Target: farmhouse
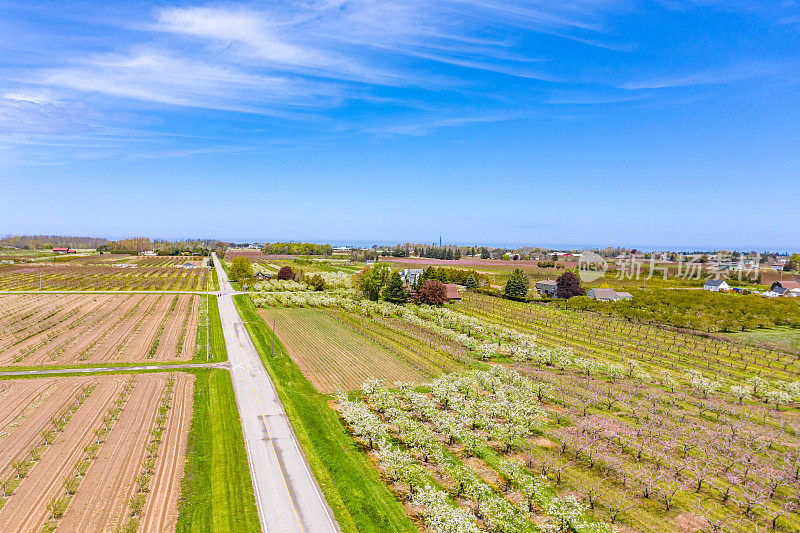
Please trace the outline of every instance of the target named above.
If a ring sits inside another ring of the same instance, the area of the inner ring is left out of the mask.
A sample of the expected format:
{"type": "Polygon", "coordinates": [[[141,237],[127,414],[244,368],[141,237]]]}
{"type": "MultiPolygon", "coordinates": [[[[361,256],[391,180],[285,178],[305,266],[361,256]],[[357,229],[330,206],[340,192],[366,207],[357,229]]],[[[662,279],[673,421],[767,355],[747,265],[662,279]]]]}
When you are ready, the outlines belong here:
{"type": "Polygon", "coordinates": [[[632,299],[632,294],[625,292],[618,292],[609,288],[592,288],[587,291],[587,297],[591,299],[595,299],[599,301],[609,301],[628,300],[632,299]]]}
{"type": "Polygon", "coordinates": [[[262,271],[257,271],[254,275],[254,279],[259,280],[257,281],[262,281],[271,279],[272,276],[262,271]]]}
{"type": "Polygon", "coordinates": [[[557,286],[556,281],[548,279],[543,281],[537,282],[535,284],[535,288],[541,295],[545,295],[551,297],[555,297],[557,286]]]}
{"type": "MultiPolygon", "coordinates": [[[[775,289],[785,289],[789,291],[800,290],[800,282],[793,280],[789,281],[785,281],[776,281],[771,285],[770,290],[776,292],[780,292],[775,289]]],[[[782,292],[779,293],[782,294],[782,292]]]]}
{"type": "Polygon", "coordinates": [[[447,301],[456,303],[461,302],[461,296],[457,288],[457,285],[453,284],[445,284],[446,294],[447,301]]]}
{"type": "Polygon", "coordinates": [[[727,291],[731,289],[725,280],[707,280],[703,286],[703,290],[708,291],[714,292],[727,291]]]}
{"type": "Polygon", "coordinates": [[[416,284],[419,279],[423,274],[423,269],[403,269],[400,273],[401,280],[405,283],[412,285],[416,284]]]}

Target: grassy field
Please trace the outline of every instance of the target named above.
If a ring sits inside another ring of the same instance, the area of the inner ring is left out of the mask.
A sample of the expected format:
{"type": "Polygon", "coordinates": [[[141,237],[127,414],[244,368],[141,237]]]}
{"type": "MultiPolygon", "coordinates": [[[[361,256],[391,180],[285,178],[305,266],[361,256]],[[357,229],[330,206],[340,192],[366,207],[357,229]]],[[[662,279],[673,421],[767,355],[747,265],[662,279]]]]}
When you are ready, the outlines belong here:
{"type": "Polygon", "coordinates": [[[274,322],[277,335],[307,379],[322,393],[333,393],[339,390],[351,390],[359,388],[366,379],[383,378],[391,382],[398,381],[422,382],[425,378],[420,372],[390,352],[319,310],[309,309],[267,308],[258,312],[271,326],[274,322]]]}
{"type": "Polygon", "coordinates": [[[226,370],[203,370],[193,372],[196,376],[194,395],[194,411],[190,430],[185,474],[183,479],[178,523],[176,528],[177,532],[248,532],[260,530],[242,432],[230,376],[226,370]]]}
{"type": "Polygon", "coordinates": [[[725,335],[732,338],[749,342],[764,343],[787,346],[787,347],[800,349],[800,329],[785,327],[774,327],[776,328],[760,329],[742,332],[730,333],[725,335]]]}
{"type": "Polygon", "coordinates": [[[260,317],[249,296],[241,295],[234,297],[239,312],[273,382],[314,474],[323,491],[341,529],[346,532],[381,533],[389,531],[412,532],[417,530],[396,497],[381,480],[368,458],[345,430],[337,414],[330,406],[331,397],[317,392],[287,353],[280,340],[276,340],[275,353],[271,354],[271,332],[265,321],[260,317]]]}

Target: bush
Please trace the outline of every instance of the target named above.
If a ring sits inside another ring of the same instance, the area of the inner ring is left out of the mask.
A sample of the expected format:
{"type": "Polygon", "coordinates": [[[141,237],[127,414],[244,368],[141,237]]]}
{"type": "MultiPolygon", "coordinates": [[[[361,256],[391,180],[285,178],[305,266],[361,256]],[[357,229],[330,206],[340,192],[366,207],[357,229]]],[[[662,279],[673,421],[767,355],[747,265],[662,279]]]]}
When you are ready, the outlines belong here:
{"type": "Polygon", "coordinates": [[[311,276],[306,276],[304,280],[308,287],[314,291],[322,291],[326,289],[326,284],[324,280],[321,275],[317,274],[311,276]]]}
{"type": "Polygon", "coordinates": [[[278,280],[289,280],[294,279],[295,274],[293,269],[289,266],[283,266],[279,271],[277,277],[278,280]]]}

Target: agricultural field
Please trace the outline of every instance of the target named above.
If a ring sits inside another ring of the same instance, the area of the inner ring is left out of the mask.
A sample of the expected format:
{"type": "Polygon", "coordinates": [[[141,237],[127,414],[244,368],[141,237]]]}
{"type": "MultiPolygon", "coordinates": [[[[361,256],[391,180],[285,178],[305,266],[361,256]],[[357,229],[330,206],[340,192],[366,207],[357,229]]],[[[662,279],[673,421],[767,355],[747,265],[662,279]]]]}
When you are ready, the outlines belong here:
{"type": "Polygon", "coordinates": [[[394,341],[394,351],[389,340],[383,340],[381,334],[364,329],[356,322],[352,321],[343,313],[325,312],[313,309],[298,309],[271,308],[258,311],[270,326],[275,325],[276,334],[308,380],[321,392],[328,393],[357,388],[364,380],[381,376],[393,381],[422,382],[438,370],[424,356],[415,354],[412,349],[397,350],[399,342],[394,341]]]}
{"type": "MultiPolygon", "coordinates": [[[[208,268],[196,268],[186,269],[168,264],[152,263],[162,258],[143,258],[130,263],[131,257],[102,259],[95,256],[89,262],[76,257],[72,261],[7,265],[0,265],[0,291],[33,291],[37,290],[60,291],[120,290],[137,291],[205,291],[207,279],[210,275],[208,268]]],[[[163,258],[170,261],[181,258],[163,258]]]]}
{"type": "Polygon", "coordinates": [[[84,294],[66,293],[62,295],[44,294],[0,294],[0,366],[17,366],[156,361],[184,361],[194,358],[197,344],[201,301],[205,306],[205,299],[198,295],[184,294],[84,294]]]}
{"type": "Polygon", "coordinates": [[[0,382],[4,408],[0,421],[0,530],[31,531],[149,531],[174,529],[178,519],[178,510],[192,410],[194,375],[157,373],[153,374],[68,377],[9,380],[0,382]]]}
{"type": "Polygon", "coordinates": [[[800,352],[800,328],[784,327],[779,327],[759,329],[748,331],[729,333],[725,336],[738,340],[750,343],[773,345],[787,349],[793,349],[800,352]]]}
{"type": "Polygon", "coordinates": [[[800,427],[797,353],[728,341],[722,337],[634,323],[597,314],[508,301],[468,292],[461,303],[441,308],[396,305],[305,293],[292,296],[292,306],[316,307],[326,314],[352,316],[354,322],[391,324],[398,332],[413,329],[442,346],[462,346],[450,357],[478,370],[449,372],[423,383],[396,384],[392,379],[366,381],[359,392],[338,395],[335,403],[344,423],[411,518],[432,531],[447,531],[440,524],[455,524],[458,531],[758,531],[800,531],[800,427]]]}

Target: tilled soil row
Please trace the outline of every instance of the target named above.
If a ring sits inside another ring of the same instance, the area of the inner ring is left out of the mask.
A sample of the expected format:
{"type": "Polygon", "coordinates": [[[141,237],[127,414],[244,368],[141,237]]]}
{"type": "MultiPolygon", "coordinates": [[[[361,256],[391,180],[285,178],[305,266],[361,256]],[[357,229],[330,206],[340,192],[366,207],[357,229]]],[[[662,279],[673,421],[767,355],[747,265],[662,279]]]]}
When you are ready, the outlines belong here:
{"type": "Polygon", "coordinates": [[[94,430],[100,428],[103,417],[123,386],[126,376],[110,376],[101,381],[93,392],[72,416],[67,425],[56,437],[40,459],[36,462],[0,511],[0,531],[23,531],[42,530],[51,513],[47,508],[49,501],[64,494],[64,481],[73,470],[76,463],[85,453],[82,449],[95,439],[94,430]]]}
{"type": "Polygon", "coordinates": [[[159,399],[167,378],[164,374],[140,375],[126,405],[91,464],[79,488],[58,524],[58,530],[69,532],[102,531],[113,531],[126,520],[128,503],[135,490],[134,479],[141,467],[149,431],[156,416],[159,399]]]}

